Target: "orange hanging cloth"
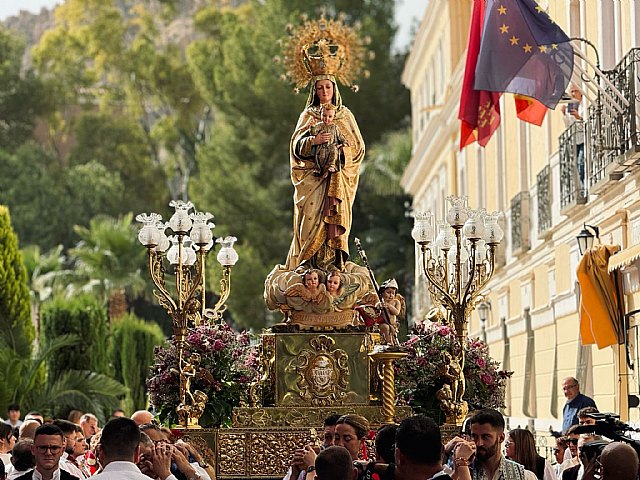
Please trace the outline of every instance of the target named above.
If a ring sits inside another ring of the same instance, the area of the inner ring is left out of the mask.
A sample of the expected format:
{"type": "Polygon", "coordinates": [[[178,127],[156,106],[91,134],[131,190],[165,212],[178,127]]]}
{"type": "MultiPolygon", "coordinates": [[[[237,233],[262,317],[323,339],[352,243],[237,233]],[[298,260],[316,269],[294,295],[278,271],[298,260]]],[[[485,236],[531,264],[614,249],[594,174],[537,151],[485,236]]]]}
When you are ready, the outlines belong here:
{"type": "Polygon", "coordinates": [[[621,322],[622,308],[615,279],[616,272],[608,273],[608,259],[621,248],[613,245],[596,245],[584,254],[577,270],[577,275],[581,290],[580,313],[580,333],[582,345],[597,344],[599,349],[612,345],[622,343],[623,337],[621,322]]]}

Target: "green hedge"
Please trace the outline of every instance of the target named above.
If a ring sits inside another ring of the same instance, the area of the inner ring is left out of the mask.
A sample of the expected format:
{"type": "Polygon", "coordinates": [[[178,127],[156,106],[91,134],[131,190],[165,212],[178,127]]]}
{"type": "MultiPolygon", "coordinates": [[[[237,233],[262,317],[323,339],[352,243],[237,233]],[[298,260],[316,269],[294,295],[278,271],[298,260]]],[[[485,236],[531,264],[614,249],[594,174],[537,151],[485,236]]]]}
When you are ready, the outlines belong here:
{"type": "Polygon", "coordinates": [[[124,384],[129,390],[123,409],[129,414],[136,410],[146,408],[146,380],[150,367],[154,361],[154,348],[164,342],[165,337],[158,324],[144,321],[132,314],[127,314],[116,322],[112,327],[110,350],[110,358],[115,379],[124,384]]]}
{"type": "Polygon", "coordinates": [[[49,375],[57,376],[68,370],[87,370],[112,376],[108,360],[108,324],[106,306],[94,297],[89,295],[81,295],[70,299],[58,298],[44,305],[41,312],[41,332],[44,339],[52,339],[63,334],[75,334],[81,339],[81,343],[74,347],[64,349],[48,361],[49,375]]]}

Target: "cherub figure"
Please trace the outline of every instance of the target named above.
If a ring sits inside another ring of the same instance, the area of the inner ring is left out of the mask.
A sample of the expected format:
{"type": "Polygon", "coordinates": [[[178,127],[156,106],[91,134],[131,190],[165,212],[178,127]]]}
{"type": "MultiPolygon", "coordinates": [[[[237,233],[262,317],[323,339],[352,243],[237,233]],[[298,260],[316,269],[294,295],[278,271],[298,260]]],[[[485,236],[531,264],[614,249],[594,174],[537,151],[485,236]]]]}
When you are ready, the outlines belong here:
{"type": "Polygon", "coordinates": [[[328,177],[329,173],[333,173],[340,170],[340,150],[348,143],[334,122],[336,111],[336,107],[330,103],[322,106],[321,122],[311,127],[310,133],[314,136],[322,134],[330,134],[330,141],[316,145],[316,151],[315,158],[316,166],[314,170],[314,176],[328,177]]]}
{"type": "Polygon", "coordinates": [[[377,324],[381,337],[381,341],[382,345],[399,346],[399,342],[397,338],[397,319],[398,315],[403,315],[403,297],[397,293],[398,287],[397,283],[395,279],[387,279],[379,288],[377,296],[378,300],[371,300],[370,296],[364,298],[362,304],[356,308],[364,322],[366,327],[371,327],[377,324]]]}
{"type": "Polygon", "coordinates": [[[326,289],[331,297],[336,297],[342,293],[342,279],[339,272],[329,272],[327,275],[325,283],[326,283],[326,289]]]}
{"type": "Polygon", "coordinates": [[[284,295],[288,297],[299,297],[308,302],[319,304],[326,295],[327,290],[324,284],[320,284],[318,271],[314,269],[308,269],[302,275],[302,283],[296,283],[285,290],[284,295]]]}
{"type": "Polygon", "coordinates": [[[401,311],[401,302],[397,297],[398,284],[395,279],[388,279],[380,286],[379,293],[380,300],[376,307],[386,311],[386,315],[382,313],[382,323],[379,323],[379,328],[382,339],[382,343],[388,345],[398,346],[399,342],[397,336],[397,317],[401,311]]]}

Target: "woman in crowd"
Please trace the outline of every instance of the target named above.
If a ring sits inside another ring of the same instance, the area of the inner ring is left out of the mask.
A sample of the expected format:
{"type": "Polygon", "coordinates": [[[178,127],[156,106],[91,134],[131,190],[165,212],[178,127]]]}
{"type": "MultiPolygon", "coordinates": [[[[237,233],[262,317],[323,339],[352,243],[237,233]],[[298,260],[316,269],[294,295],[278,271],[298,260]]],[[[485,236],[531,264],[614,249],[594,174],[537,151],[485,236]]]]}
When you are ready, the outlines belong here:
{"type": "Polygon", "coordinates": [[[0,423],[0,458],[5,466],[8,467],[11,463],[10,464],[11,455],[11,451],[15,443],[16,439],[13,428],[11,425],[4,423],[0,423]]]}
{"type": "Polygon", "coordinates": [[[556,480],[556,476],[555,472],[547,460],[538,454],[533,435],[529,430],[523,429],[514,429],[509,431],[508,435],[505,441],[506,456],[510,459],[524,466],[525,469],[535,473],[538,480],[556,480]]]}

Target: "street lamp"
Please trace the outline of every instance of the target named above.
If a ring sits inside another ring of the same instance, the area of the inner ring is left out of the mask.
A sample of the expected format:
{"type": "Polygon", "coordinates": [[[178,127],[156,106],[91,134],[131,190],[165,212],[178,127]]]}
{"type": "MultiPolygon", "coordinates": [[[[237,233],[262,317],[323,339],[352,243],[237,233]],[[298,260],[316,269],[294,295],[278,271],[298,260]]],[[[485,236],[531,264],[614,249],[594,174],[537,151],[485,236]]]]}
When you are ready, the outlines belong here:
{"type": "Polygon", "coordinates": [[[216,226],[208,221],[214,216],[207,212],[198,212],[192,203],[174,199],[169,205],[175,208],[175,212],[167,223],[163,223],[161,215],[155,213],[138,215],[135,219],[143,224],[138,235],[139,242],[147,248],[149,273],[155,286],[154,293],[160,304],[172,318],[173,334],[177,344],[179,356],[178,362],[180,379],[180,396],[181,402],[177,409],[181,428],[200,428],[198,423],[201,413],[197,413],[199,404],[206,402],[207,398],[203,392],[196,391],[194,396],[190,390],[190,378],[196,374],[199,369],[197,355],[187,360],[183,359],[188,327],[199,326],[205,320],[220,320],[226,308],[225,303],[230,293],[230,269],[238,261],[238,255],[233,247],[236,237],[219,238],[215,242],[222,244],[217,259],[223,267],[223,277],[220,282],[221,290],[219,300],[213,309],[206,309],[205,304],[205,267],[206,257],[214,244],[212,229],[216,226]],[[174,276],[174,287],[168,287],[166,276],[174,276]]]}
{"type": "Polygon", "coordinates": [[[451,354],[452,360],[446,382],[451,388],[453,399],[440,399],[441,407],[447,418],[447,423],[461,424],[468,411],[468,404],[462,399],[465,392],[464,366],[465,360],[464,346],[466,341],[469,316],[481,297],[481,292],[494,274],[497,247],[502,239],[503,232],[497,221],[503,216],[501,212],[487,213],[484,209],[472,210],[467,207],[467,196],[450,196],[446,199],[451,205],[444,221],[439,222],[437,236],[434,230],[434,215],[430,212],[416,212],[412,236],[420,246],[422,257],[422,269],[428,281],[428,289],[434,303],[446,310],[448,323],[452,324],[456,333],[456,344],[451,354]]]}
{"type": "Polygon", "coordinates": [[[582,231],[578,234],[576,238],[578,243],[579,251],[581,256],[585,254],[589,250],[593,247],[595,238],[599,239],[599,227],[590,225],[584,223],[582,231]]]}
{"type": "Polygon", "coordinates": [[[491,307],[490,303],[485,301],[478,304],[477,309],[478,315],[480,320],[481,328],[481,335],[482,339],[486,344],[486,324],[491,307]]]}

